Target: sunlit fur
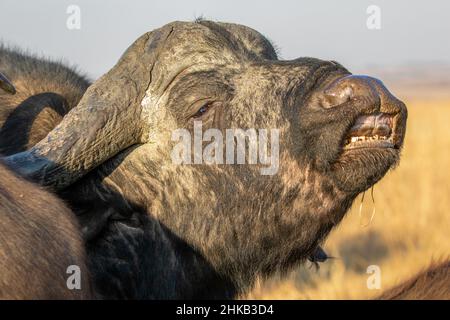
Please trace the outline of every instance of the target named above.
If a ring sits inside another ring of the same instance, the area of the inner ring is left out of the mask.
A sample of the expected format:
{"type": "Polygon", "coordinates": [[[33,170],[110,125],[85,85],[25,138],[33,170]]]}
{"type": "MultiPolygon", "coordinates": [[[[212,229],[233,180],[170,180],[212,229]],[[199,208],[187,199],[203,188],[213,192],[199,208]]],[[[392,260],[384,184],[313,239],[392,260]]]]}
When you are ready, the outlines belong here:
{"type": "Polygon", "coordinates": [[[450,300],[450,260],[447,259],[441,262],[434,262],[427,268],[423,270],[406,281],[392,288],[387,290],[377,298],[383,300],[434,300],[438,299],[443,300],[450,300]]]}
{"type": "Polygon", "coordinates": [[[85,77],[78,75],[76,71],[59,62],[55,62],[34,56],[17,49],[0,45],[0,70],[14,83],[17,93],[12,95],[0,90],[0,154],[9,155],[26,150],[44,138],[61,120],[64,115],[77,104],[89,85],[85,77]]]}

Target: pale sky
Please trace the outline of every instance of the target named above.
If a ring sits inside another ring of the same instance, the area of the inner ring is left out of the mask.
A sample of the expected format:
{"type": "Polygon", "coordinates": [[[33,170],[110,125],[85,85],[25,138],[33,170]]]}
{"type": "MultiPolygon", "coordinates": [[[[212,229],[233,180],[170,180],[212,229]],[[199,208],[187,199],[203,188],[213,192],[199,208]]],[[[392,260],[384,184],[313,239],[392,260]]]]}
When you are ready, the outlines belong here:
{"type": "Polygon", "coordinates": [[[413,1],[409,0],[302,0],[262,0],[258,1],[232,0],[217,1],[207,0],[186,1],[180,0],[37,0],[0,0],[0,38],[3,42],[54,58],[64,60],[76,65],[93,79],[109,70],[129,45],[141,34],[175,20],[191,21],[200,15],[209,19],[244,24],[257,30],[272,40],[280,49],[282,59],[287,59],[308,56],[339,61],[352,71],[372,65],[388,66],[415,63],[450,63],[450,1],[442,0],[413,1]],[[69,16],[66,12],[68,5],[78,5],[81,11],[81,30],[70,30],[65,26],[69,16]],[[366,25],[368,16],[366,12],[368,5],[377,5],[381,11],[381,30],[369,30],[366,25]]]}

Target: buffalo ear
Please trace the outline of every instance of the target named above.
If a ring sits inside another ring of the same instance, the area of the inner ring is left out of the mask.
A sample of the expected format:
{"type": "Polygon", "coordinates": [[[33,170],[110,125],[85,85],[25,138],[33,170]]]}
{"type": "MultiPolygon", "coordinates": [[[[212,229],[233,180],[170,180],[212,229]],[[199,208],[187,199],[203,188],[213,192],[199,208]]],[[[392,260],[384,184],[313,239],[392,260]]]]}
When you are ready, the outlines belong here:
{"type": "Polygon", "coordinates": [[[0,72],[0,88],[10,94],[14,94],[13,95],[16,93],[16,90],[14,86],[11,82],[5,75],[0,72]]]}
{"type": "Polygon", "coordinates": [[[62,189],[72,184],[93,169],[118,153],[134,144],[141,143],[145,132],[149,128],[142,121],[146,121],[142,103],[144,96],[149,101],[147,91],[151,82],[158,79],[151,79],[153,66],[157,60],[164,43],[174,28],[170,24],[166,26],[143,35],[134,42],[126,51],[114,67],[88,88],[81,100],[46,137],[29,150],[5,158],[5,162],[16,171],[35,182],[58,189],[62,189]]]}

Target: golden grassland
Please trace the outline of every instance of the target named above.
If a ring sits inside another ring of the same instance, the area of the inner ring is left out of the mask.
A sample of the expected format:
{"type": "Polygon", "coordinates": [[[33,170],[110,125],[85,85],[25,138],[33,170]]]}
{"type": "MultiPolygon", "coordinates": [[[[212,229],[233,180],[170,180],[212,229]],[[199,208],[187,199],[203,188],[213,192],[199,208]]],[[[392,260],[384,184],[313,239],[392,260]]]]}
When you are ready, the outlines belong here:
{"type": "Polygon", "coordinates": [[[406,279],[427,266],[433,260],[439,260],[450,256],[450,99],[440,100],[415,99],[411,101],[405,100],[409,111],[406,140],[400,165],[375,186],[374,193],[376,213],[371,223],[367,226],[363,226],[370,218],[373,208],[370,192],[366,192],[362,212],[362,222],[359,216],[360,196],[340,225],[331,233],[323,247],[328,254],[336,257],[322,264],[319,270],[307,265],[303,266],[287,275],[281,276],[258,283],[252,293],[245,297],[251,299],[369,299],[377,296],[382,291],[406,279]],[[366,283],[369,276],[366,269],[370,265],[378,265],[381,271],[381,289],[368,289],[366,283]]]}

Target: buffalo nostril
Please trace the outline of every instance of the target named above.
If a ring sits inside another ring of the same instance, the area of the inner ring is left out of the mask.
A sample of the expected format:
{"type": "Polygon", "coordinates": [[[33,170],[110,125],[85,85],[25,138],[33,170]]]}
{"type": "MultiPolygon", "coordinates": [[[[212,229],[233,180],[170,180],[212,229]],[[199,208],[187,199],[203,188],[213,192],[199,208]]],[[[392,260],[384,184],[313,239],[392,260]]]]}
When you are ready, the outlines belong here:
{"type": "Polygon", "coordinates": [[[331,107],[335,106],[340,105],[350,100],[353,96],[354,91],[352,87],[350,86],[345,86],[336,90],[335,86],[331,88],[325,90],[324,95],[324,107],[330,108],[331,107]]]}
{"type": "Polygon", "coordinates": [[[351,75],[342,77],[334,81],[323,90],[323,107],[328,108],[340,105],[357,97],[366,101],[376,103],[379,99],[379,95],[375,87],[374,79],[369,77],[357,75],[351,75]]]}

